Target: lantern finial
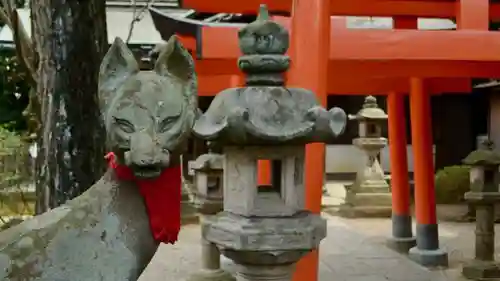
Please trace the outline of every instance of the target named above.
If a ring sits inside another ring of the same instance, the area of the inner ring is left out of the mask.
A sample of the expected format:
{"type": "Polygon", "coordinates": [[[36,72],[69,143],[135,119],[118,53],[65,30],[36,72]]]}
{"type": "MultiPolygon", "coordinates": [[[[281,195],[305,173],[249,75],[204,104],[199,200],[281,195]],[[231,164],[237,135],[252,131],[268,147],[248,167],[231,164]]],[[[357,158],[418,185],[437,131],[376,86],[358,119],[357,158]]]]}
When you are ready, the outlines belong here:
{"type": "Polygon", "coordinates": [[[263,4],[261,4],[259,8],[259,13],[257,19],[257,21],[269,21],[269,11],[268,13],[267,5],[263,4]]]}
{"type": "Polygon", "coordinates": [[[271,20],[268,10],[266,5],[261,5],[257,19],[240,30],[238,34],[239,38],[239,46],[243,55],[239,58],[238,63],[239,68],[247,75],[247,85],[284,85],[283,74],[289,67],[291,59],[286,55],[289,45],[289,35],[288,30],[278,23],[271,20]]]}

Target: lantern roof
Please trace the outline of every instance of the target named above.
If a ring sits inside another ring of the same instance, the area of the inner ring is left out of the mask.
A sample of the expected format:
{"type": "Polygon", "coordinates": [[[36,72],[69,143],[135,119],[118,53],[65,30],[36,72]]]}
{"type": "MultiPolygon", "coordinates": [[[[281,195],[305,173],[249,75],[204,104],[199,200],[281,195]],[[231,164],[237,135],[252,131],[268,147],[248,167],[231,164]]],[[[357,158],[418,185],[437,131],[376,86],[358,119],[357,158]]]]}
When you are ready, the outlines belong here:
{"type": "Polygon", "coordinates": [[[388,119],[388,115],[378,106],[377,102],[376,97],[372,96],[367,96],[364,101],[362,108],[359,112],[354,115],[349,115],[349,119],[352,120],[372,120],[376,121],[378,120],[383,121],[388,119]]]}
{"type": "Polygon", "coordinates": [[[195,123],[193,130],[194,134],[203,139],[216,142],[222,145],[264,145],[287,144],[305,144],[311,142],[330,142],[343,132],[347,118],[345,112],[339,108],[334,108],[329,111],[322,108],[314,93],[306,89],[298,88],[285,88],[283,74],[289,68],[290,60],[286,54],[289,44],[289,35],[287,30],[279,24],[270,20],[266,6],[262,5],[256,21],[242,28],[238,34],[240,50],[243,55],[239,58],[238,63],[240,70],[246,74],[246,87],[227,89],[216,95],[209,108],[195,123]]]}
{"type": "Polygon", "coordinates": [[[478,166],[496,166],[500,165],[500,154],[494,150],[494,143],[490,140],[486,140],[482,142],[477,150],[471,152],[462,162],[467,165],[478,166]]]}

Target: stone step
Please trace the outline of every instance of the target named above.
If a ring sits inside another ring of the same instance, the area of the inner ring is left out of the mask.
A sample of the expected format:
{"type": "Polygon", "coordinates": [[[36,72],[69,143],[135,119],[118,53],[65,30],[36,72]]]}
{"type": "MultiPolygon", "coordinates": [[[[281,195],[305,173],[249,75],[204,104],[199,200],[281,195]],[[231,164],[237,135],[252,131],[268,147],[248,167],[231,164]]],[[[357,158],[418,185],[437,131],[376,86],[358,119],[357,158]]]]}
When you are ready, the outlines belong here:
{"type": "Polygon", "coordinates": [[[333,215],[337,215],[348,218],[388,218],[392,216],[392,210],[391,205],[385,206],[354,206],[345,204],[341,206],[337,210],[333,209],[327,209],[324,211],[333,215]]]}
{"type": "Polygon", "coordinates": [[[391,206],[392,204],[392,197],[391,193],[358,193],[351,197],[352,196],[350,196],[346,198],[346,202],[357,206],[391,206]]]}

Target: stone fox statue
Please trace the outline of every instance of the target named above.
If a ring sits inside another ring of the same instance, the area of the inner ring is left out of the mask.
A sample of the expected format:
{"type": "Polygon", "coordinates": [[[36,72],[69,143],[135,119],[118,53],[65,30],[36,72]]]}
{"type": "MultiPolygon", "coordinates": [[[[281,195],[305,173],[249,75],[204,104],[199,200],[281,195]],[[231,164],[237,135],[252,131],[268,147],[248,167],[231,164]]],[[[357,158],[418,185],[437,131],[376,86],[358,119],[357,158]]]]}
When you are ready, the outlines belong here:
{"type": "MultiPolygon", "coordinates": [[[[162,195],[153,188],[149,191],[141,192],[140,181],[152,182],[161,175],[163,170],[178,165],[180,154],[191,131],[196,112],[196,78],[191,57],[174,36],[164,47],[152,71],[140,71],[133,54],[120,39],[116,39],[103,60],[99,75],[99,94],[108,140],[108,144],[114,156],[114,166],[109,168],[105,175],[85,193],[66,204],[0,233],[0,281],[126,281],[137,280],[163,240],[161,231],[155,234],[154,223],[161,224],[162,216],[151,219],[152,214],[146,193],[152,192],[154,198],[162,195]],[[128,178],[122,178],[114,167],[120,167],[129,172],[128,178]]],[[[180,177],[180,173],[171,174],[180,177]]],[[[168,182],[168,178],[161,180],[168,182]]]]}

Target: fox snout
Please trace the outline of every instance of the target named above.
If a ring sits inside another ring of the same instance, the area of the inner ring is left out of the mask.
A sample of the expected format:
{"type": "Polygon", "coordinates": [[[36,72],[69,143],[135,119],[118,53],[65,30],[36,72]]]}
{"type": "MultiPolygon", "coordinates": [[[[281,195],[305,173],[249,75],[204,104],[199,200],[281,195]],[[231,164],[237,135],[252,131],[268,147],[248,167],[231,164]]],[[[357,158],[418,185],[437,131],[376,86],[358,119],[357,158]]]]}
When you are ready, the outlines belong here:
{"type": "Polygon", "coordinates": [[[130,151],[125,152],[124,156],[125,164],[131,168],[136,167],[165,167],[169,166],[170,160],[170,152],[162,147],[158,140],[155,136],[151,135],[146,132],[136,132],[131,136],[130,141],[130,151]]]}

